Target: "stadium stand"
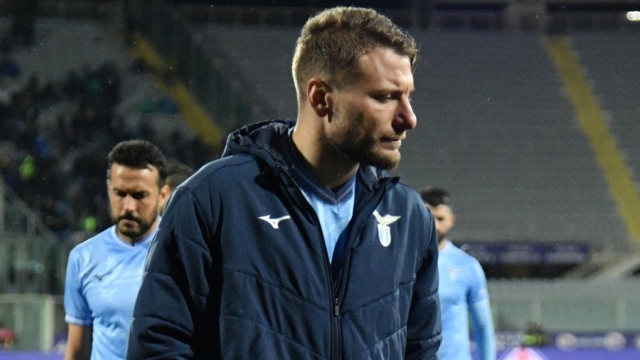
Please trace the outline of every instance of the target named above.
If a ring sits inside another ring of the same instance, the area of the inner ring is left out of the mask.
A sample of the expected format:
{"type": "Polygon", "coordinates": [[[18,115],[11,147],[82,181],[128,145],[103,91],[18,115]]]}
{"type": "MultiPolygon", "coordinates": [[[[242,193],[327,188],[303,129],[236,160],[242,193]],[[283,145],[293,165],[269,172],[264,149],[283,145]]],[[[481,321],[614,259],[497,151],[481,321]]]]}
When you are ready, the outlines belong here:
{"type": "Polygon", "coordinates": [[[640,188],[640,135],[640,108],[637,103],[640,98],[640,87],[637,82],[638,62],[640,51],[636,45],[640,40],[640,36],[634,33],[621,36],[611,33],[593,33],[580,32],[571,35],[573,48],[577,54],[594,91],[598,96],[600,106],[608,115],[609,129],[614,135],[627,163],[632,171],[637,187],[640,188]]]}
{"type": "MultiPolygon", "coordinates": [[[[36,94],[30,105],[34,112],[33,126],[40,156],[51,157],[51,161],[60,161],[59,166],[51,170],[58,172],[50,178],[65,179],[66,194],[72,193],[85,200],[85,207],[72,202],[72,208],[76,213],[75,220],[81,220],[81,212],[94,213],[106,209],[104,189],[104,174],[81,166],[104,162],[105,151],[122,138],[141,137],[159,143],[168,156],[177,157],[195,167],[213,158],[212,151],[203,151],[203,146],[180,118],[175,104],[157,88],[151,74],[144,72],[144,66],[134,62],[127,50],[103,24],[84,21],[41,19],[36,24],[38,44],[32,48],[17,49],[11,55],[20,66],[24,75],[15,82],[25,81],[25,87],[36,94]],[[92,187],[87,191],[86,184],[92,187]]],[[[31,138],[27,137],[24,143],[14,142],[19,148],[12,156],[14,163],[21,160],[15,156],[24,156],[32,150],[31,138]]],[[[98,218],[97,229],[105,228],[109,223],[108,214],[98,218]]],[[[16,127],[15,123],[5,122],[5,127],[16,127]]],[[[5,134],[13,133],[15,129],[7,128],[5,134]]],[[[15,180],[8,179],[9,186],[15,180]]],[[[72,227],[77,221],[71,220],[72,227]]]]}
{"type": "Polygon", "coordinates": [[[204,40],[203,45],[208,52],[218,58],[227,58],[233,65],[239,79],[245,80],[242,86],[253,83],[255,96],[247,100],[264,104],[263,116],[275,118],[295,118],[297,111],[296,95],[291,73],[291,60],[299,30],[295,28],[251,27],[236,27],[211,25],[202,28],[198,32],[204,40]]]}
{"type": "Polygon", "coordinates": [[[575,122],[573,111],[562,92],[562,86],[542,44],[540,35],[523,33],[461,34],[423,33],[417,40],[423,45],[423,69],[416,72],[416,110],[424,119],[404,148],[405,161],[398,170],[408,183],[417,187],[435,184],[449,187],[456,196],[456,208],[460,218],[454,238],[472,240],[515,240],[560,241],[587,240],[596,248],[601,248],[603,238],[612,239],[607,245],[626,247],[629,240],[588,143],[575,122]],[[425,157],[433,160],[424,164],[420,159],[425,157]]]}
{"type": "MultiPolygon", "coordinates": [[[[14,251],[11,244],[22,238],[0,230],[4,238],[2,254],[14,254],[12,261],[4,262],[0,291],[9,293],[32,292],[47,292],[58,293],[62,291],[66,255],[71,247],[111,224],[105,189],[106,154],[118,141],[130,138],[143,138],[158,144],[166,154],[196,168],[216,157],[215,150],[206,145],[185,125],[173,100],[158,89],[156,81],[146,66],[131,55],[105,23],[83,20],[42,19],[35,21],[35,46],[14,46],[3,51],[3,58],[15,66],[19,74],[2,76],[3,87],[0,93],[0,168],[7,195],[15,193],[38,218],[60,243],[59,252],[65,254],[53,262],[45,261],[48,255],[38,255],[19,246],[14,251]],[[37,272],[22,271],[22,264],[33,264],[52,272],[56,279],[42,279],[42,269],[37,272]],[[22,279],[37,274],[31,283],[22,279]]],[[[21,241],[50,250],[49,237],[36,236],[32,241],[21,241]]],[[[24,233],[27,239],[35,235],[24,233]]],[[[7,215],[11,208],[5,207],[7,215]]]]}
{"type": "MultiPolygon", "coordinates": [[[[62,293],[67,255],[72,247],[110,224],[105,188],[106,155],[116,142],[128,138],[144,138],[158,144],[166,154],[196,168],[216,157],[216,150],[206,145],[185,125],[176,103],[159,88],[156,73],[142,61],[134,57],[111,27],[103,21],[54,18],[37,18],[35,25],[35,44],[29,47],[8,40],[2,50],[0,101],[0,204],[0,323],[17,330],[16,350],[50,350],[54,344],[54,335],[64,335],[66,328],[60,297],[54,295],[62,293]]],[[[0,35],[8,35],[10,20],[0,17],[0,35]]]]}

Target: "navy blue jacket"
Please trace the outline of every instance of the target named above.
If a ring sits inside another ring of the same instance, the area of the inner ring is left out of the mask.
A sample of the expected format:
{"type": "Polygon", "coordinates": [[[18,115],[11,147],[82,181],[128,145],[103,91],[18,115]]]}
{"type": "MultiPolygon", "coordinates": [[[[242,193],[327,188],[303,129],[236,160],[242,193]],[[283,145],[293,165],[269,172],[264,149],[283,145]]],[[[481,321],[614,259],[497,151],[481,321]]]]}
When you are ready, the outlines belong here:
{"type": "Polygon", "coordinates": [[[347,228],[348,236],[338,275],[333,277],[318,218],[289,173],[280,153],[289,140],[287,132],[292,123],[276,121],[250,125],[230,135],[222,158],[207,164],[174,193],[164,216],[147,260],[146,271],[136,303],[126,359],[295,359],[434,359],[441,337],[437,267],[437,239],[433,219],[415,191],[382,172],[362,166],[357,175],[354,215],[347,228]],[[400,216],[397,220],[385,225],[385,215],[400,216]]]}

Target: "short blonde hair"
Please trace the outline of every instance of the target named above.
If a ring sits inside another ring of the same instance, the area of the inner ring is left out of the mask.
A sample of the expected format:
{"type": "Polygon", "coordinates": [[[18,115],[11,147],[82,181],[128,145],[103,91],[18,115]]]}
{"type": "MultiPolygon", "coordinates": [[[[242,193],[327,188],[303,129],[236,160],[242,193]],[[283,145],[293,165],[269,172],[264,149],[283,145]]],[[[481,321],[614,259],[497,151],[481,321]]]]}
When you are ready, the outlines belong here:
{"type": "Polygon", "coordinates": [[[413,37],[396,25],[388,18],[371,9],[352,7],[335,7],[321,12],[310,18],[305,24],[297,41],[292,66],[293,75],[298,95],[298,100],[301,104],[306,98],[306,84],[312,77],[317,76],[332,86],[338,88],[345,86],[359,75],[359,70],[356,65],[359,58],[377,47],[390,48],[400,54],[408,57],[413,70],[418,57],[418,50],[413,37]]]}

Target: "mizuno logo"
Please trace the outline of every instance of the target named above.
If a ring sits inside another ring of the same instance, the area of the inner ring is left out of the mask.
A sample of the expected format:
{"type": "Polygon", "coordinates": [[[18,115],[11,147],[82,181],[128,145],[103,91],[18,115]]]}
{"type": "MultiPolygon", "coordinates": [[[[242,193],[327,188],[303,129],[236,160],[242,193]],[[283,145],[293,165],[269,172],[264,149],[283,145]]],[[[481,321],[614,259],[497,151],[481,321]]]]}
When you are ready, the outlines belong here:
{"type": "Polygon", "coordinates": [[[110,271],[101,275],[95,274],[94,277],[98,279],[100,281],[101,281],[103,277],[111,273],[113,271],[110,271]]]}
{"type": "Polygon", "coordinates": [[[279,223],[284,220],[290,219],[290,216],[283,216],[279,218],[272,219],[271,220],[270,215],[266,215],[266,216],[257,217],[260,219],[265,221],[271,225],[274,229],[278,229],[279,227],[279,223]]]}

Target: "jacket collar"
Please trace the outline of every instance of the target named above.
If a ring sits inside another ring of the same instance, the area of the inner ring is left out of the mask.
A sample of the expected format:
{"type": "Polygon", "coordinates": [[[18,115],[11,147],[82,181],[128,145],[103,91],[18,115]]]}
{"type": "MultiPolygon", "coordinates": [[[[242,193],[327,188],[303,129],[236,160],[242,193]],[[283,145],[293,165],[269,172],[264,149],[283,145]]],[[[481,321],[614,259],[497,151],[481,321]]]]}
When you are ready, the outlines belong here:
{"type": "MultiPolygon", "coordinates": [[[[226,145],[221,157],[225,157],[237,154],[250,154],[262,160],[273,169],[284,171],[288,173],[290,164],[287,163],[283,154],[287,147],[287,142],[290,141],[288,131],[295,126],[295,121],[287,120],[270,120],[256,123],[245,126],[231,133],[227,138],[226,145]]],[[[370,191],[377,187],[381,180],[390,178],[389,173],[371,166],[365,166],[361,165],[358,171],[358,182],[363,185],[370,191]]],[[[399,179],[395,177],[391,180],[396,183],[399,179]]]]}

